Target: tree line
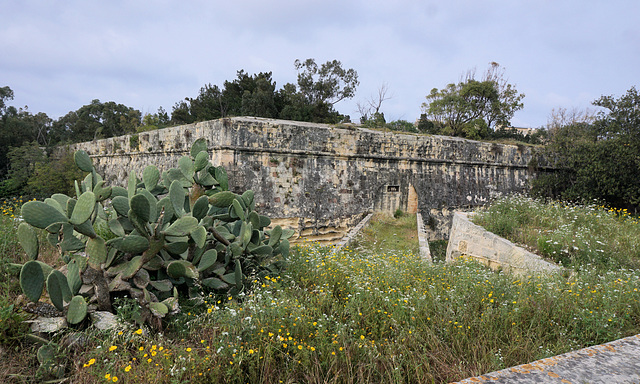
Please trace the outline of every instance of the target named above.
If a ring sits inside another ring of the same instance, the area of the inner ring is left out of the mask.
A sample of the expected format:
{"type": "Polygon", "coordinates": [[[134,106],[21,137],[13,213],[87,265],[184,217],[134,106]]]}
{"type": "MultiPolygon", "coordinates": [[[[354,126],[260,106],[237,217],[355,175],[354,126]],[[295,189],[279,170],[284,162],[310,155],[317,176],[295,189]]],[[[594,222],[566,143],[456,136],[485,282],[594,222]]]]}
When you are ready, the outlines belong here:
{"type": "Polygon", "coordinates": [[[634,86],[623,95],[617,98],[613,96],[603,96],[594,101],[593,105],[600,108],[598,112],[561,109],[552,112],[547,128],[548,139],[545,145],[538,150],[538,155],[532,166],[537,172],[537,176],[532,183],[532,192],[537,195],[550,198],[581,202],[603,204],[625,210],[636,214],[640,213],[640,95],[634,86]],[[552,167],[554,171],[545,171],[545,167],[552,167]]]}
{"type": "Polygon", "coordinates": [[[47,149],[67,143],[80,142],[129,134],[176,125],[186,124],[231,116],[252,116],[335,124],[350,119],[335,109],[335,104],[342,100],[354,97],[356,89],[359,84],[357,72],[353,69],[344,69],[340,61],[334,60],[319,65],[312,59],[294,61],[294,66],[297,71],[297,84],[288,83],[277,90],[271,71],[250,75],[243,70],[238,71],[236,79],[224,82],[222,86],[208,84],[201,88],[197,97],[184,99],[174,104],[170,115],[161,106],[156,113],[143,115],[139,110],[112,101],[106,102],[96,100],[55,120],[40,112],[34,115],[26,108],[18,108],[8,105],[15,95],[9,86],[0,87],[0,176],[0,197],[24,193],[53,193],[59,186],[42,180],[49,175],[56,174],[56,179],[66,180],[74,175],[62,176],[55,173],[66,168],[58,163],[59,170],[37,168],[54,166],[52,162],[45,161],[47,149]]]}
{"type": "MultiPolygon", "coordinates": [[[[382,104],[390,98],[388,85],[384,84],[367,100],[357,103],[361,126],[407,132],[455,136],[479,140],[508,140],[536,144],[536,157],[530,166],[537,176],[532,182],[532,191],[539,196],[570,200],[596,200],[612,206],[638,210],[640,205],[640,97],[634,86],[619,98],[603,96],[592,103],[601,109],[596,113],[554,111],[547,125],[526,136],[511,128],[511,118],[524,107],[524,96],[506,79],[504,68],[494,62],[480,76],[473,70],[463,75],[459,81],[430,91],[422,105],[420,118],[415,122],[401,120],[386,122],[382,104]]],[[[46,149],[66,143],[84,141],[233,116],[251,116],[334,124],[350,121],[350,117],[337,111],[334,106],[342,100],[354,97],[359,83],[355,69],[344,69],[340,61],[335,60],[319,65],[312,59],[294,61],[297,74],[297,84],[288,83],[278,89],[270,71],[251,75],[240,69],[235,78],[220,85],[205,84],[196,97],[188,97],[175,103],[170,114],[161,107],[156,113],[143,115],[139,110],[120,104],[96,100],[54,121],[42,112],[33,114],[26,108],[16,108],[7,104],[13,97],[13,91],[7,86],[0,89],[0,197],[22,193],[50,193],[70,188],[75,177],[69,158],[54,162],[46,160],[46,149]]]]}

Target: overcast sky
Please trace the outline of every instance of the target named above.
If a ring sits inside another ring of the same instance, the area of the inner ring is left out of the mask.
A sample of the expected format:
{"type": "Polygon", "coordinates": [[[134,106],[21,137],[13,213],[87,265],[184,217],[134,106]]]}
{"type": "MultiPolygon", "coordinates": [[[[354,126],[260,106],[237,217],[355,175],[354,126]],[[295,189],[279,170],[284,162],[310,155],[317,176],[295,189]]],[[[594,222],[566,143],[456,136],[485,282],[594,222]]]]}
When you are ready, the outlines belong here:
{"type": "Polygon", "coordinates": [[[9,86],[16,96],[10,105],[27,106],[32,113],[44,112],[55,119],[94,100],[113,101],[153,114],[161,106],[170,112],[175,103],[187,97],[197,97],[200,88],[207,83],[220,85],[235,78],[240,68],[251,74],[271,70],[278,87],[296,80],[295,59],[315,58],[318,63],[336,59],[358,72],[360,83],[355,98],[335,105],[340,112],[358,118],[355,102],[367,100],[385,82],[392,97],[381,106],[387,120],[403,119],[413,121],[420,116],[421,106],[430,90],[459,80],[466,71],[475,68],[481,74],[493,60],[506,69],[505,76],[526,96],[523,109],[512,119],[512,126],[543,127],[552,108],[586,108],[601,95],[620,96],[640,81],[640,0],[463,0],[431,1],[325,0],[149,1],[88,0],[48,1],[3,1],[0,16],[0,86],[9,86]]]}

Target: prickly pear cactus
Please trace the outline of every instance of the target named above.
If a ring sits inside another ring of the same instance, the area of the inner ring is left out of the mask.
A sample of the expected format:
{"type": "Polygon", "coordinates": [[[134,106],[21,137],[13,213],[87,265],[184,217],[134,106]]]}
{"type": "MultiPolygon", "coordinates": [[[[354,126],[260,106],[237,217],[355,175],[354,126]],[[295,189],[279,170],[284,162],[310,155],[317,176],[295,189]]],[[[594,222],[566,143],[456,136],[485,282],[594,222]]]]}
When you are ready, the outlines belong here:
{"type": "Polygon", "coordinates": [[[88,154],[83,151],[76,152],[74,157],[77,167],[88,173],[84,180],[76,184],[76,197],[55,194],[44,201],[26,202],[22,208],[23,223],[19,229],[19,240],[31,260],[22,266],[19,283],[29,300],[38,301],[45,290],[54,305],[65,312],[70,325],[82,323],[91,307],[112,312],[111,302],[114,294],[127,293],[139,303],[145,321],[157,326],[161,325],[160,319],[179,310],[178,301],[180,295],[196,298],[205,290],[232,295],[242,292],[253,278],[280,272],[289,251],[289,239],[294,232],[277,226],[268,230],[271,220],[255,211],[254,194],[251,190],[239,195],[228,190],[228,179],[224,167],[215,167],[210,163],[205,139],[199,139],[194,144],[189,155],[179,159],[177,168],[162,172],[152,164],[145,168],[140,179],[131,171],[126,188],[107,186],[95,169],[88,154]],[[48,241],[58,248],[66,265],[66,275],[37,260],[39,246],[36,230],[44,230],[48,241]],[[106,226],[110,232],[106,240],[95,230],[106,226]]]}

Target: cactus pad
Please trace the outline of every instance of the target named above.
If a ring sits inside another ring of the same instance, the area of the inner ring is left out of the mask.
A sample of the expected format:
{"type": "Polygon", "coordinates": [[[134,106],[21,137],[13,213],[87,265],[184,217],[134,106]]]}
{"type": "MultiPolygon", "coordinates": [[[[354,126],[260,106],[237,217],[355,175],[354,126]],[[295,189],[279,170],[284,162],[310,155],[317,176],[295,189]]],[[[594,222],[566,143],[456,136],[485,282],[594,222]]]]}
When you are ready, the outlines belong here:
{"type": "Polygon", "coordinates": [[[170,236],[185,236],[195,230],[198,225],[198,221],[196,218],[189,216],[183,216],[170,225],[164,232],[165,235],[170,236]]]}
{"type": "Polygon", "coordinates": [[[237,196],[236,194],[230,191],[222,191],[224,192],[219,192],[209,197],[209,203],[215,207],[224,208],[229,207],[237,196]]]}
{"type": "Polygon", "coordinates": [[[191,157],[196,158],[199,153],[203,151],[206,152],[207,150],[207,144],[206,139],[202,138],[198,138],[193,144],[191,148],[190,153],[191,157]]]}
{"type": "Polygon", "coordinates": [[[142,174],[144,184],[146,189],[150,191],[154,189],[157,186],[160,179],[160,173],[157,167],[152,165],[148,165],[143,171],[143,176],[142,174]]]}
{"type": "Polygon", "coordinates": [[[87,241],[85,251],[88,257],[88,263],[92,268],[96,269],[100,269],[100,265],[106,262],[108,252],[103,238],[98,236],[94,238],[91,238],[87,241]]]}
{"type": "Polygon", "coordinates": [[[66,222],[68,221],[67,217],[55,208],[43,202],[37,201],[29,201],[22,206],[21,211],[24,220],[29,224],[37,228],[44,229],[53,223],[66,222]]]}
{"type": "Polygon", "coordinates": [[[167,272],[169,276],[173,278],[188,277],[193,279],[197,279],[199,277],[197,269],[190,262],[183,260],[174,260],[168,264],[167,268],[167,272]]]}
{"type": "Polygon", "coordinates": [[[154,315],[158,317],[163,317],[167,314],[169,310],[167,306],[164,304],[160,302],[152,302],[150,303],[149,304],[149,308],[154,315]]]}
{"type": "Polygon", "coordinates": [[[86,302],[82,296],[76,295],[71,300],[69,304],[67,315],[67,319],[68,323],[73,324],[77,324],[81,322],[86,316],[88,307],[86,302]]]}
{"type": "Polygon", "coordinates": [[[215,264],[217,260],[217,252],[214,248],[210,250],[206,251],[202,256],[199,263],[198,267],[198,271],[202,272],[209,268],[215,264]]]}
{"type": "Polygon", "coordinates": [[[200,171],[206,167],[208,163],[209,157],[208,153],[205,151],[200,151],[195,157],[194,164],[194,168],[195,172],[199,172],[200,171]]]}
{"type": "Polygon", "coordinates": [[[22,247],[25,251],[28,257],[33,260],[37,259],[39,248],[39,244],[37,235],[31,226],[23,222],[18,227],[18,239],[22,247]]]}
{"type": "Polygon", "coordinates": [[[91,159],[87,153],[83,150],[80,150],[75,152],[74,157],[75,164],[76,164],[78,168],[85,172],[92,172],[93,168],[92,160],[91,159]]]}
{"type": "Polygon", "coordinates": [[[131,198],[130,203],[131,209],[141,221],[145,223],[149,222],[150,216],[150,207],[149,200],[145,196],[141,194],[137,194],[131,198]]]}
{"type": "Polygon", "coordinates": [[[69,220],[72,224],[79,225],[83,223],[89,219],[94,211],[96,201],[94,193],[90,191],[86,191],[79,197],[72,212],[70,220],[69,220]]]}
{"type": "Polygon", "coordinates": [[[33,302],[37,302],[42,294],[45,282],[44,274],[41,265],[37,261],[31,260],[23,264],[20,274],[20,285],[25,295],[33,302]]]}
{"type": "Polygon", "coordinates": [[[79,291],[82,285],[82,281],[80,273],[80,267],[78,264],[77,260],[72,260],[68,264],[67,279],[68,285],[72,295],[76,295],[79,291]]]}
{"type": "Polygon", "coordinates": [[[46,286],[49,297],[52,303],[59,311],[63,311],[64,307],[63,299],[62,282],[66,286],[66,290],[70,292],[68,288],[66,279],[62,273],[56,270],[49,274],[46,281],[46,286]],[[62,276],[63,282],[60,278],[61,274],[62,276]]]}

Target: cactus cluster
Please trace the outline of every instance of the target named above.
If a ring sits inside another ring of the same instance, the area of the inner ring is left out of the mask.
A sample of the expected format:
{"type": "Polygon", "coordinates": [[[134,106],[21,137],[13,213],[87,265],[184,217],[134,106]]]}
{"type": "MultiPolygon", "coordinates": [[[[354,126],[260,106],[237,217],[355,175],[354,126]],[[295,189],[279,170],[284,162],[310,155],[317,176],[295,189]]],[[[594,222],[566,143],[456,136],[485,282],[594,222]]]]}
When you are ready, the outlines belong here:
{"type": "Polygon", "coordinates": [[[178,297],[182,294],[192,298],[201,295],[203,288],[231,295],[241,293],[250,277],[279,273],[289,252],[289,239],[294,232],[277,226],[268,230],[272,220],[255,212],[254,193],[250,190],[238,195],[228,190],[228,180],[225,168],[211,165],[205,139],[199,139],[194,143],[189,156],[180,157],[177,167],[161,173],[156,166],[148,165],[139,178],[131,171],[126,187],[107,186],[95,169],[88,154],[82,150],[74,154],[75,164],[88,174],[82,182],[76,182],[76,198],[57,193],[43,201],[29,201],[22,206],[23,223],[18,228],[18,240],[31,260],[23,265],[20,272],[20,285],[26,297],[37,303],[45,289],[53,305],[65,313],[69,324],[81,323],[91,308],[113,312],[111,303],[114,295],[127,294],[136,299],[142,310],[143,320],[158,326],[164,316],[179,310],[178,297]],[[38,260],[39,245],[36,229],[46,230],[48,241],[59,249],[66,266],[57,270],[38,260]],[[99,236],[95,229],[107,226],[109,236],[99,236]]]}

